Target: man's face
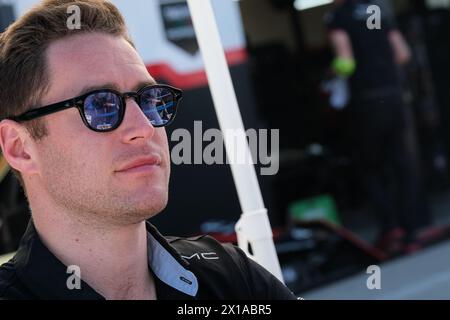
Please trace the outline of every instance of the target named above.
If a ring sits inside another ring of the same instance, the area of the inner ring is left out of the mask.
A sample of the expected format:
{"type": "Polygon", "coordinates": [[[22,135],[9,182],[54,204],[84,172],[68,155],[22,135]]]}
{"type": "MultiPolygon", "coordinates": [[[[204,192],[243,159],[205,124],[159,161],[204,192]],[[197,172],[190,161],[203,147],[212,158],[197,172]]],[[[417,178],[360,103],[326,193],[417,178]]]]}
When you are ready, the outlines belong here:
{"type": "MultiPolygon", "coordinates": [[[[38,183],[42,189],[35,194],[46,193],[51,201],[59,208],[75,214],[77,219],[88,222],[94,219],[98,221],[116,225],[122,225],[139,222],[154,215],[163,209],[167,203],[168,184],[170,172],[170,162],[166,132],[164,128],[154,128],[147,119],[133,99],[127,99],[125,116],[121,125],[113,132],[101,133],[92,131],[84,125],[76,108],[71,108],[45,117],[49,135],[36,143],[39,165],[38,183]],[[125,171],[119,171],[140,158],[157,164],[138,167],[125,171]]],[[[154,82],[141,59],[131,45],[122,38],[98,33],[73,36],[53,43],[47,49],[47,59],[50,76],[50,89],[43,99],[42,105],[50,104],[79,95],[86,88],[114,85],[119,92],[137,91],[142,84],[154,82]]]]}

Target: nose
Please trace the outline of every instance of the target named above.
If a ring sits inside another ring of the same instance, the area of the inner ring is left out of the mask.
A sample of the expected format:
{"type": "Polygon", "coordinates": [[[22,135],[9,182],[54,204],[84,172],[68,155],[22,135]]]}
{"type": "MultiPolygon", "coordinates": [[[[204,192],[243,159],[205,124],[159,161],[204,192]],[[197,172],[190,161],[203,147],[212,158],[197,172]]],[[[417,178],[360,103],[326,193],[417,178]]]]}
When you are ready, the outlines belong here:
{"type": "Polygon", "coordinates": [[[140,108],[136,101],[136,97],[132,96],[128,96],[125,101],[126,101],[126,105],[124,117],[123,121],[119,129],[120,129],[122,138],[125,143],[128,143],[139,140],[148,140],[152,138],[156,130],[140,108]]]}

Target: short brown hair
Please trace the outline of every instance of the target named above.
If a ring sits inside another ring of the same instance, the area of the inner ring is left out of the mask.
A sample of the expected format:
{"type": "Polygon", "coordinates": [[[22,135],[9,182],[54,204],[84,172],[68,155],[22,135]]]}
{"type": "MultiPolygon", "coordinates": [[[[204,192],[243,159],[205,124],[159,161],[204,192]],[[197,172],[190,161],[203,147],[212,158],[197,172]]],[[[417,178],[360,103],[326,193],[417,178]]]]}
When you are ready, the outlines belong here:
{"type": "MultiPolygon", "coordinates": [[[[125,38],[128,42],[134,46],[126,28],[123,16],[113,4],[104,0],[43,0],[6,29],[0,36],[0,119],[16,116],[40,104],[40,100],[49,88],[49,77],[46,58],[46,50],[51,43],[59,39],[75,34],[94,32],[100,32],[125,38]],[[66,25],[69,17],[68,8],[73,5],[77,5],[80,9],[81,17],[81,28],[72,30],[66,25]]],[[[43,138],[47,133],[44,119],[37,119],[24,123],[32,138],[36,140],[43,138]]],[[[24,188],[23,180],[19,172],[13,171],[24,188]]]]}

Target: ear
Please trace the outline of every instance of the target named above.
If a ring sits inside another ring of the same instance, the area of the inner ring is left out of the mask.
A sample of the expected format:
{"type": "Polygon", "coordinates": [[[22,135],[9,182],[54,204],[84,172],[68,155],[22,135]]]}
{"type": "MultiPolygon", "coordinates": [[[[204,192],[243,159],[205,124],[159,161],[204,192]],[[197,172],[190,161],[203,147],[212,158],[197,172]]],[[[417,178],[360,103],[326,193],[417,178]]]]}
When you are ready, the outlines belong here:
{"type": "Polygon", "coordinates": [[[11,167],[22,173],[31,174],[36,173],[38,170],[37,159],[35,149],[35,142],[24,127],[15,121],[9,120],[4,120],[0,122],[0,146],[4,157],[11,167]]]}

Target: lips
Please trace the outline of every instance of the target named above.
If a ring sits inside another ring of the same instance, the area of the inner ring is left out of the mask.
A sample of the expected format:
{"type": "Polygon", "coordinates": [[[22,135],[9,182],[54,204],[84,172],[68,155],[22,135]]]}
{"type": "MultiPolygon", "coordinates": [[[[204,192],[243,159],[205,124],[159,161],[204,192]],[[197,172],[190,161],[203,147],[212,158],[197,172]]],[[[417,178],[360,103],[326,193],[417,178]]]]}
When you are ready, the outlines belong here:
{"type": "Polygon", "coordinates": [[[131,172],[140,170],[144,170],[155,166],[159,166],[161,163],[161,158],[158,156],[149,156],[145,157],[139,158],[127,163],[120,168],[120,169],[116,170],[116,172],[131,172]]]}

